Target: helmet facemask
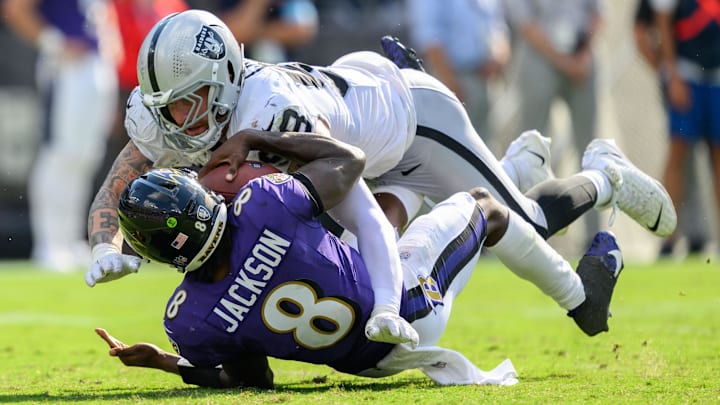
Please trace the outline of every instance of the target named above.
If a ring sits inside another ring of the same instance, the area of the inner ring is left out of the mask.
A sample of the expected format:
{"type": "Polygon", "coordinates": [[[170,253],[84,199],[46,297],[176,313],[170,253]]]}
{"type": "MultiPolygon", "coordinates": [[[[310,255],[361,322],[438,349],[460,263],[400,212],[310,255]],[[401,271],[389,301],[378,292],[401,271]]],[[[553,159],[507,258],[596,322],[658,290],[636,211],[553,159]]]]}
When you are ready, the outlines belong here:
{"type": "Polygon", "coordinates": [[[152,95],[143,95],[143,102],[150,110],[168,146],[176,150],[190,153],[212,148],[220,138],[224,127],[228,124],[230,117],[229,112],[233,106],[219,102],[225,86],[218,82],[200,81],[193,84],[187,89],[178,90],[175,96],[168,101],[157,103],[152,95]],[[188,102],[191,106],[184,122],[178,124],[171,115],[168,105],[183,100],[188,102]],[[205,132],[195,135],[189,135],[185,132],[207,117],[208,128],[205,132]],[[203,99],[197,92],[204,87],[208,87],[207,99],[208,103],[207,108],[203,108],[203,99]]]}

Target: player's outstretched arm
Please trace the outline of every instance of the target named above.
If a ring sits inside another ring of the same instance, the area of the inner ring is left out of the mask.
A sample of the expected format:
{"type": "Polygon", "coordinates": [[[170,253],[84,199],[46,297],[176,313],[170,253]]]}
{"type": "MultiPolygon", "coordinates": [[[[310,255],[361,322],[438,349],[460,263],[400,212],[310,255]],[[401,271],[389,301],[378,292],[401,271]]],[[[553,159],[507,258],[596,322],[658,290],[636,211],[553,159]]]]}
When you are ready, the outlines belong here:
{"type": "Polygon", "coordinates": [[[123,364],[130,367],[141,367],[152,368],[161,370],[179,375],[178,361],[181,360],[179,356],[164,351],[155,345],[147,343],[139,343],[129,346],[111,335],[105,330],[101,328],[95,328],[96,334],[110,346],[109,355],[120,359],[123,364]]]}
{"type": "Polygon", "coordinates": [[[273,387],[273,373],[269,366],[266,356],[244,356],[242,360],[235,364],[223,364],[223,367],[195,367],[186,360],[172,353],[167,352],[150,343],[137,343],[130,346],[117,339],[101,328],[97,328],[94,332],[110,346],[109,355],[120,359],[123,364],[129,367],[143,367],[156,369],[179,375],[185,383],[211,388],[252,387],[269,389],[273,387]]]}
{"type": "Polygon", "coordinates": [[[401,300],[403,274],[394,230],[364,181],[360,179],[354,186],[346,198],[329,212],[357,237],[358,248],[368,271],[375,299],[375,303],[372,314],[365,327],[366,337],[370,340],[394,344],[408,343],[414,348],[419,344],[419,336],[412,326],[399,315],[401,300]]]}
{"type": "Polygon", "coordinates": [[[150,169],[152,162],[145,157],[131,141],[124,148],[119,154],[94,199],[91,205],[88,218],[88,233],[93,255],[91,265],[85,276],[86,283],[92,287],[97,283],[114,280],[132,272],[137,272],[141,261],[139,257],[121,254],[123,238],[119,231],[117,212],[119,197],[128,183],[142,173],[150,169]]]}

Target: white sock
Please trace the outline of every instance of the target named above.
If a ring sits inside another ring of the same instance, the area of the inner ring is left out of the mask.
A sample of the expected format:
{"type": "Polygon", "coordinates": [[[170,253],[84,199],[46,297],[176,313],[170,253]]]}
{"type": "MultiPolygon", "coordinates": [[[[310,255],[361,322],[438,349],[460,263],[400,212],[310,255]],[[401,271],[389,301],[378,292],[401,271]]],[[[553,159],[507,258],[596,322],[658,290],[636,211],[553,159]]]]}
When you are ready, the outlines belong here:
{"type": "Polygon", "coordinates": [[[523,220],[517,213],[510,211],[508,230],[496,244],[488,248],[502,263],[518,276],[531,282],[547,295],[553,298],[559,305],[567,310],[574,309],[585,300],[584,288],[581,279],[566,260],[558,253],[541,237],[530,224],[523,220]]]}
{"type": "Polygon", "coordinates": [[[602,208],[611,201],[614,191],[612,184],[605,173],[599,170],[593,169],[585,170],[579,173],[579,175],[586,177],[593,183],[597,191],[597,200],[595,204],[595,208],[602,208]]]}

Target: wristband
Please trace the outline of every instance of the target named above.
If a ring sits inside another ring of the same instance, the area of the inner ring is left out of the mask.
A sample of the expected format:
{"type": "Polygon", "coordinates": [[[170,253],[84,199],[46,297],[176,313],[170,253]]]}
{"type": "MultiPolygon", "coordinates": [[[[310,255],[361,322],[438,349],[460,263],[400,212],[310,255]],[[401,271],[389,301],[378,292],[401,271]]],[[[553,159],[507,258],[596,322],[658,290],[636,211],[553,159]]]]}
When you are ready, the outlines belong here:
{"type": "Polygon", "coordinates": [[[92,262],[96,262],[101,258],[110,254],[121,254],[120,249],[116,245],[109,243],[102,243],[95,245],[92,249],[92,262]]]}
{"type": "Polygon", "coordinates": [[[396,315],[400,316],[399,315],[399,308],[393,305],[383,304],[379,304],[381,305],[375,305],[371,313],[370,318],[379,314],[384,313],[388,313],[396,315]]]}

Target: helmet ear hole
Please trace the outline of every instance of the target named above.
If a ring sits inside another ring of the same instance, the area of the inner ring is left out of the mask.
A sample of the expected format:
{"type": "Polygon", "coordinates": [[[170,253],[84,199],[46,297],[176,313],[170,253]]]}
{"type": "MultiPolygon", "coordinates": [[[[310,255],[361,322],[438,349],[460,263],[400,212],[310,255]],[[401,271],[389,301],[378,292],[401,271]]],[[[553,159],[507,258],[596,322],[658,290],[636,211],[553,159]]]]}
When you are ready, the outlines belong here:
{"type": "Polygon", "coordinates": [[[229,78],[232,83],[235,83],[235,70],[233,66],[232,61],[228,60],[227,65],[229,78]]]}

